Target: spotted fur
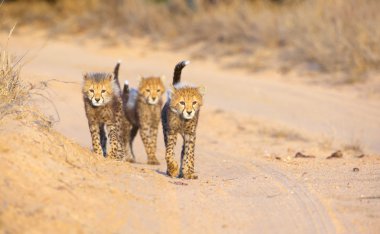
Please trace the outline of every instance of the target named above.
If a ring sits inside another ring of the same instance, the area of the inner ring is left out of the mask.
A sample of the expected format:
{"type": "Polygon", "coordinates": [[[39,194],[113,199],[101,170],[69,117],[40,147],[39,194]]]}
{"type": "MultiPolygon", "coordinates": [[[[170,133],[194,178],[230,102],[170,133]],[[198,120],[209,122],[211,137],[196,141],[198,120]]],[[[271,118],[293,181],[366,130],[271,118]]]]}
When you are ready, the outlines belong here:
{"type": "Polygon", "coordinates": [[[173,89],[167,101],[162,110],[162,122],[164,138],[166,149],[166,153],[165,157],[167,165],[167,174],[172,177],[182,177],[186,179],[194,179],[198,178],[194,170],[194,154],[196,135],[196,130],[198,122],[200,108],[203,104],[203,97],[204,89],[201,87],[196,87],[188,85],[183,85],[180,83],[181,77],[181,71],[184,66],[190,62],[184,61],[176,65],[173,78],[173,89]],[[182,136],[184,142],[182,147],[181,158],[181,169],[178,165],[174,158],[174,148],[176,144],[178,133],[182,136]]]}
{"type": "Polygon", "coordinates": [[[125,107],[126,116],[133,125],[130,136],[130,141],[129,143],[132,150],[132,143],[139,130],[142,141],[144,145],[148,160],[148,164],[159,165],[156,155],[158,126],[160,121],[160,113],[163,102],[162,101],[162,94],[166,91],[161,77],[148,77],[146,78],[141,78],[138,89],[129,89],[128,83],[124,84],[123,95],[124,97],[128,97],[128,101],[125,107]]]}
{"type": "Polygon", "coordinates": [[[119,88],[114,76],[112,73],[85,73],[83,79],[83,86],[82,90],[85,110],[88,121],[92,142],[93,149],[96,154],[122,160],[129,160],[132,158],[130,149],[128,144],[124,143],[129,140],[129,136],[124,135],[122,129],[131,129],[131,125],[124,117],[122,106],[122,102],[119,88]],[[107,146],[107,140],[106,131],[110,142],[110,150],[107,155],[106,144],[107,146]]]}

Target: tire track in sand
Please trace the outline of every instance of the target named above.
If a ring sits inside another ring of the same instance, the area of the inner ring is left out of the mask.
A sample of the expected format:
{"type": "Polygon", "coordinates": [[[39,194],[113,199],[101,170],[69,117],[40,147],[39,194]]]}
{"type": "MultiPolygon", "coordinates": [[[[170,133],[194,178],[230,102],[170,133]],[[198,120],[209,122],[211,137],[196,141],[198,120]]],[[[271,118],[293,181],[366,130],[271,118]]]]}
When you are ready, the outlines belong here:
{"type": "MultiPolygon", "coordinates": [[[[212,151],[202,149],[209,162],[207,165],[201,166],[203,171],[213,170],[217,176],[218,184],[227,184],[222,181],[227,181],[233,178],[227,187],[222,185],[222,187],[226,187],[224,192],[217,195],[226,197],[213,198],[220,201],[229,200],[235,205],[232,212],[242,214],[242,218],[248,219],[240,224],[245,224],[245,228],[240,229],[241,232],[246,232],[250,230],[260,230],[264,233],[272,232],[309,233],[336,233],[336,230],[329,214],[318,198],[312,195],[307,188],[279,170],[271,167],[266,163],[259,160],[253,160],[243,155],[237,157],[232,154],[212,151]],[[225,160],[228,166],[216,162],[216,160],[225,160]],[[229,167],[231,168],[231,172],[224,170],[229,167]],[[217,153],[218,157],[214,157],[217,153]]],[[[205,180],[214,178],[210,178],[208,174],[205,180]]]]}

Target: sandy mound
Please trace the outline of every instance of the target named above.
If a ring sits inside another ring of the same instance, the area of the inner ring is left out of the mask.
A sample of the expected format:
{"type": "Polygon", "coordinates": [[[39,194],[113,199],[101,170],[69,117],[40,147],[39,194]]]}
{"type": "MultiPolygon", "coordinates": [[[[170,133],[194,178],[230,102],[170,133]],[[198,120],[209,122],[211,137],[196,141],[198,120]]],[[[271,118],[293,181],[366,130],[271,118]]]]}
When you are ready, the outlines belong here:
{"type": "Polygon", "coordinates": [[[128,164],[99,158],[86,149],[71,141],[51,128],[48,122],[29,113],[22,117],[8,116],[2,120],[0,127],[0,169],[1,173],[0,186],[1,190],[0,197],[0,230],[11,233],[31,232],[52,233],[58,230],[63,233],[74,232],[97,232],[102,233],[133,229],[138,230],[140,224],[123,226],[135,219],[129,203],[133,201],[135,209],[142,209],[141,204],[149,204],[152,194],[147,190],[141,195],[138,186],[131,188],[134,184],[145,184],[142,175],[146,178],[153,177],[159,183],[160,178],[156,178],[155,173],[147,170],[132,167],[128,164]]]}

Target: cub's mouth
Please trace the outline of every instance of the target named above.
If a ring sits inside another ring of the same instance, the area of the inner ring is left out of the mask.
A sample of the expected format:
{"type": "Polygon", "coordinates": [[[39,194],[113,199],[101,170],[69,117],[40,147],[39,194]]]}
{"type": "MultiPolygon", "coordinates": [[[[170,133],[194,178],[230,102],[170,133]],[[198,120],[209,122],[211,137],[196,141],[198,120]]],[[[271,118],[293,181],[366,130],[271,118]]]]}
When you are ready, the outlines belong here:
{"type": "Polygon", "coordinates": [[[103,106],[104,104],[104,102],[99,100],[100,101],[94,100],[96,99],[91,99],[91,101],[92,105],[96,107],[103,106]]]}
{"type": "Polygon", "coordinates": [[[193,118],[195,114],[195,112],[193,111],[189,113],[189,112],[184,111],[182,114],[183,118],[187,120],[189,120],[193,118]]]}
{"type": "Polygon", "coordinates": [[[148,104],[152,105],[156,105],[158,103],[159,99],[160,98],[156,98],[152,99],[154,98],[149,98],[147,101],[148,104]]]}

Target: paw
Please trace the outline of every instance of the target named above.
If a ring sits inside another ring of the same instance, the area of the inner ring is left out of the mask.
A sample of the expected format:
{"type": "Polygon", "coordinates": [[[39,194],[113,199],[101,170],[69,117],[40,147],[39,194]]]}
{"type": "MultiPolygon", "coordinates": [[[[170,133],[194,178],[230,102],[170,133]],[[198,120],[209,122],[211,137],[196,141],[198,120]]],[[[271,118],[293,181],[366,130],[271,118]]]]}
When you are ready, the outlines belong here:
{"type": "Polygon", "coordinates": [[[198,175],[197,175],[193,173],[191,174],[189,173],[185,174],[183,174],[183,178],[186,179],[198,179],[198,175]]]}
{"type": "Polygon", "coordinates": [[[97,155],[105,157],[106,155],[107,154],[103,153],[102,149],[93,149],[93,152],[97,155]]]}
{"type": "Polygon", "coordinates": [[[123,161],[125,161],[131,163],[136,163],[136,160],[132,157],[126,157],[126,159],[125,157],[123,161]]]}
{"type": "Polygon", "coordinates": [[[108,157],[112,159],[119,160],[119,161],[124,159],[124,154],[121,152],[116,151],[112,151],[108,153],[108,157]]]}
{"type": "Polygon", "coordinates": [[[117,155],[114,153],[111,152],[107,154],[107,157],[111,159],[117,159],[117,155]]]}
{"type": "Polygon", "coordinates": [[[175,162],[171,162],[167,164],[167,175],[171,177],[178,177],[179,173],[179,168],[177,163],[175,162]]]}
{"type": "Polygon", "coordinates": [[[160,162],[155,158],[150,158],[149,160],[148,158],[147,164],[152,165],[160,165],[160,162]]]}

